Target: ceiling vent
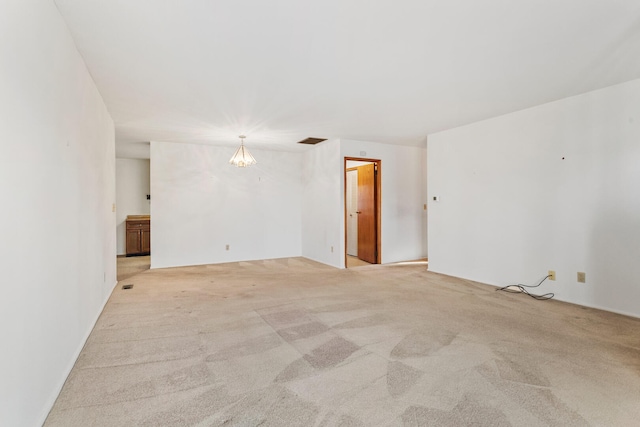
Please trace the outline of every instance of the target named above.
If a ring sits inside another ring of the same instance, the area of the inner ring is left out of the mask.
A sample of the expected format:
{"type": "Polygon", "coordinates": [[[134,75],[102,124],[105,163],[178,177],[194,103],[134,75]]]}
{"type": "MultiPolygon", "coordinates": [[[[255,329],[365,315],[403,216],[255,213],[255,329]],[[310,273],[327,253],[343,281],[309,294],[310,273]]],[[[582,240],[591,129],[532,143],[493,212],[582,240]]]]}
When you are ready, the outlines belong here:
{"type": "Polygon", "coordinates": [[[327,140],[326,138],[314,138],[310,137],[308,138],[307,138],[298,142],[299,144],[303,144],[314,145],[327,140]]]}

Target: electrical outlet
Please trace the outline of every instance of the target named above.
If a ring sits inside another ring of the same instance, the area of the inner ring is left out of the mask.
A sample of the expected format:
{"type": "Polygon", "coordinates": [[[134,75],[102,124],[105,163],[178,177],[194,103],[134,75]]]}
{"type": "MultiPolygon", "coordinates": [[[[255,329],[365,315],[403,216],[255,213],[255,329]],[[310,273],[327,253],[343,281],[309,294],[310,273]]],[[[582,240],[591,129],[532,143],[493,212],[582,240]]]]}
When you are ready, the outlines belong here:
{"type": "Polygon", "coordinates": [[[230,245],[228,244],[226,244],[225,248],[228,252],[230,248],[230,245]]]}
{"type": "Polygon", "coordinates": [[[586,273],[584,272],[577,272],[577,282],[580,283],[586,283],[586,273]]]}
{"type": "Polygon", "coordinates": [[[556,279],[556,272],[552,270],[549,270],[548,272],[549,280],[555,281],[556,279]]]}
{"type": "Polygon", "coordinates": [[[333,254],[334,250],[334,248],[332,245],[331,247],[331,251],[333,254]]]}

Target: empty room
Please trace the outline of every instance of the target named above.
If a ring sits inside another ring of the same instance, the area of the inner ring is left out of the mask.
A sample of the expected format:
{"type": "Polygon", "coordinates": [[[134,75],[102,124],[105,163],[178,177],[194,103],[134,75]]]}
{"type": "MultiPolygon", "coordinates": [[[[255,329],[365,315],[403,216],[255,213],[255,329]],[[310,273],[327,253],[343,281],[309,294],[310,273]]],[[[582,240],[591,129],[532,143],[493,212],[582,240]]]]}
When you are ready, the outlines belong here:
{"type": "Polygon", "coordinates": [[[297,1],[7,0],[0,3],[0,189],[3,196],[0,319],[0,425],[9,426],[633,426],[640,420],[640,4],[636,0],[406,1],[297,1]]]}

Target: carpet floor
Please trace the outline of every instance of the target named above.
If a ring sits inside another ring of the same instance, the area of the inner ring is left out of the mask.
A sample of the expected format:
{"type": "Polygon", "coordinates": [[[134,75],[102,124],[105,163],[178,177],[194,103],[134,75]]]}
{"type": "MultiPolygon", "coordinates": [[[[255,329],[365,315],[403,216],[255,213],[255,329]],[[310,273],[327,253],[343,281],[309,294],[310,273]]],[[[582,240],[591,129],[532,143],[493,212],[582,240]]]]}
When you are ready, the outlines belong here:
{"type": "Polygon", "coordinates": [[[640,422],[640,319],[555,301],[536,301],[526,296],[496,292],[494,287],[430,272],[422,265],[388,265],[339,270],[302,258],[283,259],[144,271],[120,282],[90,336],[44,425],[49,426],[547,426],[637,426],[640,422]],[[132,289],[122,290],[122,284],[134,284],[132,289]]]}
{"type": "Polygon", "coordinates": [[[363,266],[368,266],[373,265],[354,256],[347,255],[346,258],[346,266],[347,268],[351,268],[363,266]]]}
{"type": "Polygon", "coordinates": [[[145,256],[125,257],[117,257],[117,279],[119,282],[129,278],[150,269],[150,264],[151,262],[150,255],[145,256]]]}

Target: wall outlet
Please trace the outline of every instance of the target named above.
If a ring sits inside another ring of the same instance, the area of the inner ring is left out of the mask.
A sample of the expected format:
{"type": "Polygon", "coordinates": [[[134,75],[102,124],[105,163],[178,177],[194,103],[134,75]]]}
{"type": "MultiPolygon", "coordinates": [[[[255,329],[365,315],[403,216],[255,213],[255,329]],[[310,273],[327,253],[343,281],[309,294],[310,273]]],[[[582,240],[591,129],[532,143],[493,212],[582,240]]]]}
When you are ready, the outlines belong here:
{"type": "Polygon", "coordinates": [[[582,283],[586,283],[586,273],[584,272],[577,272],[577,282],[582,283]]]}
{"type": "Polygon", "coordinates": [[[333,254],[334,250],[334,248],[332,245],[331,247],[331,251],[333,254]]]}
{"type": "Polygon", "coordinates": [[[230,247],[229,243],[228,245],[227,243],[225,247],[226,251],[229,251],[230,247]]]}
{"type": "Polygon", "coordinates": [[[556,272],[552,270],[549,270],[548,272],[549,280],[555,281],[556,279],[556,272]]]}

